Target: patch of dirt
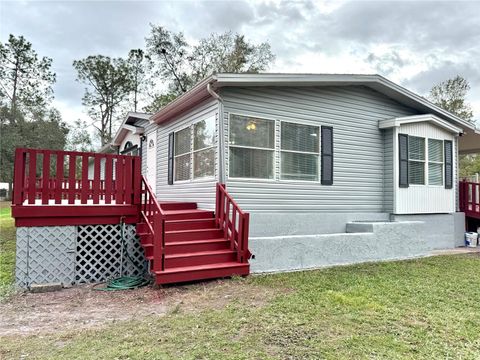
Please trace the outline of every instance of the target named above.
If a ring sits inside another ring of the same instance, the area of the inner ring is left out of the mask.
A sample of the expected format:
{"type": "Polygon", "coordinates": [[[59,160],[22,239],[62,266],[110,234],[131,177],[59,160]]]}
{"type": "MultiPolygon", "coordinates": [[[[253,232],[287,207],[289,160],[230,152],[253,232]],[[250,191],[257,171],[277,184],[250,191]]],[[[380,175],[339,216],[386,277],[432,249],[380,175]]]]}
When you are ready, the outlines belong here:
{"type": "Polygon", "coordinates": [[[137,320],[151,316],[162,316],[171,312],[194,312],[210,309],[220,309],[232,302],[238,302],[251,307],[261,307],[277,293],[274,289],[252,285],[243,280],[217,280],[172,287],[156,288],[148,286],[140,289],[121,291],[95,291],[93,285],[83,285],[48,293],[33,293],[27,292],[16,294],[5,303],[0,304],[0,334],[4,336],[31,335],[43,333],[51,333],[102,326],[116,321],[137,320]]]}

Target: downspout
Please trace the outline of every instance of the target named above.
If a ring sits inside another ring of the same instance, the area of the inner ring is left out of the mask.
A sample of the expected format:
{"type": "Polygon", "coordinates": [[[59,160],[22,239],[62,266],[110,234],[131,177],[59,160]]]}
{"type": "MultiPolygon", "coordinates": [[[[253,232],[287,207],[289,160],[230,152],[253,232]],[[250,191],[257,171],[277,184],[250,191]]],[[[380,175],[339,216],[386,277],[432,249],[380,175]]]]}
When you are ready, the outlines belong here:
{"type": "Polygon", "coordinates": [[[207,85],[207,91],[212,97],[218,101],[218,110],[219,128],[218,126],[219,134],[218,154],[219,162],[219,176],[218,181],[221,183],[225,183],[226,179],[225,169],[225,136],[224,111],[223,100],[221,96],[213,90],[211,81],[207,85]]]}

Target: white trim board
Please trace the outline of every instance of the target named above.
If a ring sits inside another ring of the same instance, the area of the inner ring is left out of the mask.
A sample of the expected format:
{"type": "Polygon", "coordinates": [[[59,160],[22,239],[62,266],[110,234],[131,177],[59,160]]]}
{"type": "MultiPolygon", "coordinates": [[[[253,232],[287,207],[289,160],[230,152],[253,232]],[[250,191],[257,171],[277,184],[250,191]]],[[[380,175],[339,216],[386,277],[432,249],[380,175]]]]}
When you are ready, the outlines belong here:
{"type": "Polygon", "coordinates": [[[462,129],[451,124],[444,120],[443,120],[432,114],[426,114],[422,115],[415,115],[411,116],[399,117],[391,119],[381,120],[379,122],[379,129],[396,128],[406,124],[424,122],[428,122],[433,124],[441,128],[450,132],[458,135],[463,133],[462,129]]]}

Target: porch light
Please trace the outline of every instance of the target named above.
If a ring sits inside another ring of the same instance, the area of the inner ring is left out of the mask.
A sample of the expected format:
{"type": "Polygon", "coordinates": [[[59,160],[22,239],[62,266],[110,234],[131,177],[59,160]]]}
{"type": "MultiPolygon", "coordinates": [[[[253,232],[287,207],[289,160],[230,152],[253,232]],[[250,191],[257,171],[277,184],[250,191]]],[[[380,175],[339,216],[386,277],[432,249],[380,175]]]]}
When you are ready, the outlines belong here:
{"type": "Polygon", "coordinates": [[[246,128],[249,131],[255,131],[257,127],[256,126],[256,122],[253,120],[252,120],[247,123],[246,128]]]}

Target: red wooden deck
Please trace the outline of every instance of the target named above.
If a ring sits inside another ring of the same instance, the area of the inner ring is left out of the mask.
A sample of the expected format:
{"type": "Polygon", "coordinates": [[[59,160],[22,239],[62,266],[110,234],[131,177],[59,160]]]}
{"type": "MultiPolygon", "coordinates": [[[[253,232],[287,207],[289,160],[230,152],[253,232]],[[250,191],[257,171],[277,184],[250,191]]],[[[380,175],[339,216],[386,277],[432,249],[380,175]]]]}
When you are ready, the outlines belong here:
{"type": "Polygon", "coordinates": [[[67,225],[102,224],[117,224],[122,217],[127,223],[134,223],[138,221],[141,188],[140,179],[141,162],[139,157],[81,152],[43,150],[28,149],[17,149],[15,158],[14,181],[14,191],[12,205],[12,215],[15,219],[16,226],[44,226],[67,225]]]}
{"type": "Polygon", "coordinates": [[[137,231],[157,284],[163,284],[237,275],[249,275],[248,229],[249,215],[243,212],[227,193],[224,185],[217,184],[216,207],[216,212],[198,209],[196,203],[159,203],[145,179],[142,177],[144,199],[141,211],[141,222],[137,224],[137,231]]]}
{"type": "Polygon", "coordinates": [[[249,214],[242,211],[227,192],[224,185],[217,184],[215,212],[197,209],[197,203],[159,203],[145,178],[141,176],[141,162],[140,157],[105,154],[26,149],[16,149],[14,176],[14,194],[12,204],[12,214],[15,219],[16,226],[33,226],[117,224],[121,221],[137,224],[137,232],[157,284],[162,284],[238,275],[248,275],[250,254],[248,247],[249,214]]]}
{"type": "Polygon", "coordinates": [[[460,211],[464,212],[467,218],[480,219],[480,183],[469,182],[465,181],[461,181],[459,185],[459,195],[460,211]]]}

